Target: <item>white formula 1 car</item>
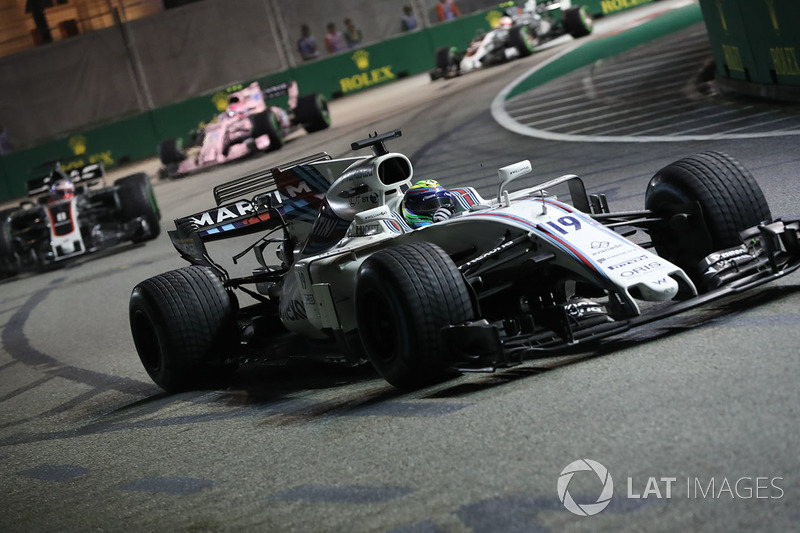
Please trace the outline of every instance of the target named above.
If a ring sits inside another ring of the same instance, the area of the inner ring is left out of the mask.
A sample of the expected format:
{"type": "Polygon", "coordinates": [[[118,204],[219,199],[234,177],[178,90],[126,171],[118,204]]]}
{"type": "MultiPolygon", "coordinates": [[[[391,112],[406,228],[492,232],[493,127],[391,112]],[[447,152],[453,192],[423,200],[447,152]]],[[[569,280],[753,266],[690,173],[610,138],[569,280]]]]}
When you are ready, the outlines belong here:
{"type": "Polygon", "coordinates": [[[500,18],[498,24],[490,32],[481,32],[472,40],[467,48],[462,50],[455,47],[441,47],[435,51],[435,68],[429,73],[432,80],[460,75],[480,68],[498,64],[512,59],[530,56],[537,48],[545,43],[567,34],[576,39],[590,34],[594,27],[592,18],[587,8],[581,5],[572,5],[570,0],[527,0],[523,7],[509,6],[504,7],[504,16],[500,18]]]}
{"type": "Polygon", "coordinates": [[[390,384],[406,388],[419,387],[443,378],[452,370],[490,370],[517,365],[528,357],[607,337],[722,296],[752,288],[796,270],[800,262],[800,221],[773,219],[762,192],[748,171],[724,153],[707,152],[684,158],[659,170],[647,186],[643,211],[611,213],[604,195],[587,195],[580,178],[570,174],[515,192],[507,191],[511,181],[532,171],[527,160],[500,169],[497,196],[484,200],[472,187],[450,189],[458,203],[452,219],[412,230],[398,213],[404,192],[413,182],[413,166],[405,155],[388,152],[384,142],[401,134],[398,130],[353,143],[354,150],[372,147],[374,154],[334,160],[324,152],[215,187],[216,208],[179,219],[170,235],[178,252],[193,265],[145,279],[134,288],[130,302],[130,325],[140,360],[154,381],[168,391],[197,387],[254,356],[275,360],[301,356],[320,357],[352,364],[369,361],[390,384]],[[257,236],[233,262],[252,252],[258,264],[249,276],[234,278],[208,255],[206,242],[249,234],[257,236]],[[558,186],[568,188],[571,203],[565,203],[547,192],[558,186]],[[240,308],[235,291],[249,295],[256,303],[240,308]],[[278,265],[268,261],[277,246],[278,265]]]}

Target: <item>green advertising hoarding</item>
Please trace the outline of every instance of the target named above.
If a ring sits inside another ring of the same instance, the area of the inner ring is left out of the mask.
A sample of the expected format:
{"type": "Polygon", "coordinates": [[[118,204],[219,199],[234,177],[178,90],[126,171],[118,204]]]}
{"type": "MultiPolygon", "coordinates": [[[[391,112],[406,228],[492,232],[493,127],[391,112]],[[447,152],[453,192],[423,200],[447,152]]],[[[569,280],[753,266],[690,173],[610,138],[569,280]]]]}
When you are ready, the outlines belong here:
{"type": "Polygon", "coordinates": [[[779,88],[792,88],[800,86],[800,68],[798,48],[800,48],[800,3],[795,0],[700,0],[701,6],[716,64],[717,73],[719,77],[779,88]]]}

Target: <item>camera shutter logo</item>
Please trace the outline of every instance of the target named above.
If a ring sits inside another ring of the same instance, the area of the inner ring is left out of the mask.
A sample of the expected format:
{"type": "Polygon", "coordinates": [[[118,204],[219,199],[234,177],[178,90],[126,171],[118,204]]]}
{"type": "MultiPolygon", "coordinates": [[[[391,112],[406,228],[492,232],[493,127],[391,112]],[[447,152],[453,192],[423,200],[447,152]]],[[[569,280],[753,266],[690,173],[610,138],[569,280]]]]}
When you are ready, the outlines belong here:
{"type": "Polygon", "coordinates": [[[557,485],[557,490],[559,498],[564,507],[574,514],[581,516],[592,516],[600,512],[607,507],[610,502],[613,495],[613,480],[607,469],[601,464],[593,460],[587,459],[580,459],[569,464],[560,474],[557,485]],[[582,471],[590,471],[597,475],[603,485],[602,492],[595,503],[583,504],[579,504],[575,502],[568,491],[568,486],[575,473],[582,471]]]}

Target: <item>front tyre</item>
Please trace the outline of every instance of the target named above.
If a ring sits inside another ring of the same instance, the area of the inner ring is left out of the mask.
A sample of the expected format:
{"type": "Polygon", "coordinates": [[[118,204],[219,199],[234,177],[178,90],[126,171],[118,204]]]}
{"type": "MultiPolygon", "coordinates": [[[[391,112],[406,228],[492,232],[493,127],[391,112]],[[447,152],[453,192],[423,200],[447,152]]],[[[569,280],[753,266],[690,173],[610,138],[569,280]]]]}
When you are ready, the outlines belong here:
{"type": "Polygon", "coordinates": [[[15,251],[12,239],[12,232],[10,220],[10,215],[18,209],[14,208],[0,211],[0,279],[11,276],[16,275],[19,268],[19,260],[15,251]]]}
{"type": "Polygon", "coordinates": [[[451,47],[439,47],[435,53],[435,61],[436,69],[431,74],[431,79],[436,79],[450,76],[457,72],[458,63],[455,58],[455,50],[451,47]]]}
{"type": "Polygon", "coordinates": [[[145,231],[135,233],[131,240],[135,243],[143,242],[155,239],[161,234],[160,222],[161,214],[149,176],[145,173],[138,173],[133,175],[121,178],[115,181],[115,185],[119,188],[118,192],[121,205],[121,218],[127,222],[139,218],[143,219],[146,223],[145,231]]]}
{"type": "Polygon", "coordinates": [[[268,136],[270,143],[267,151],[278,150],[284,145],[285,141],[277,115],[271,108],[264,111],[250,116],[253,138],[259,137],[265,134],[268,136]]]}
{"type": "Polygon", "coordinates": [[[657,253],[679,266],[696,279],[696,267],[699,261],[712,252],[742,244],[740,232],[772,218],[765,196],[750,172],[732,157],[722,153],[709,151],[681,159],[659,170],[649,182],[645,196],[645,207],[667,222],[651,229],[650,234],[657,253]],[[697,223],[701,218],[704,224],[697,223]]]}
{"type": "Polygon", "coordinates": [[[132,292],[129,307],[130,326],[137,352],[145,369],[155,383],[168,392],[174,392],[196,388],[211,384],[211,377],[220,377],[220,371],[229,370],[223,363],[235,347],[235,303],[225,289],[220,279],[208,267],[190,266],[155,276],[139,283],[132,292]]]}
{"type": "Polygon", "coordinates": [[[446,346],[441,346],[440,330],[449,325],[462,323],[473,319],[474,311],[465,281],[450,257],[439,247],[431,243],[423,242],[402,245],[377,252],[364,262],[358,273],[355,295],[356,317],[360,336],[369,360],[385,380],[398,388],[417,388],[443,379],[450,363],[446,346]]]}

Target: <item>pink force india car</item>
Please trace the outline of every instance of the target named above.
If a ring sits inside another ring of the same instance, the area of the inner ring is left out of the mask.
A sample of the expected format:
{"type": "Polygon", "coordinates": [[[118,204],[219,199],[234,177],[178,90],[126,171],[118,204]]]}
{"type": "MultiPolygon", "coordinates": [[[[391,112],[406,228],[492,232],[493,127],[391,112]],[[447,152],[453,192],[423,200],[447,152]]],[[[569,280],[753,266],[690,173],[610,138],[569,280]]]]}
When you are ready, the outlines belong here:
{"type": "Polygon", "coordinates": [[[205,126],[192,132],[190,141],[185,150],[181,139],[169,139],[161,141],[159,148],[159,156],[163,165],[159,173],[160,177],[181,177],[209,167],[240,159],[256,153],[276,150],[283,146],[285,137],[301,127],[310,133],[328,128],[330,123],[327,101],[323,95],[316,93],[300,96],[296,82],[292,81],[278,84],[262,90],[258,81],[229,94],[226,109],[205,126]],[[288,110],[276,105],[268,105],[267,101],[288,95],[288,110]]]}

